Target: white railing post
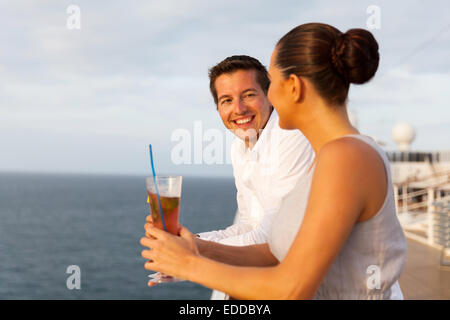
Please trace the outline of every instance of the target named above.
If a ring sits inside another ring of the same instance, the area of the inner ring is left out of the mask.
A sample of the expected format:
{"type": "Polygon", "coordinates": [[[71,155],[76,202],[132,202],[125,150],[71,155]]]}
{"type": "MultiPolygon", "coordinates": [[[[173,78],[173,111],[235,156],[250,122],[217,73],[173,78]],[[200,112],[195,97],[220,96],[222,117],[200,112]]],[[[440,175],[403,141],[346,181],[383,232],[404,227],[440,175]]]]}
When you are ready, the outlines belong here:
{"type": "Polygon", "coordinates": [[[433,209],[434,195],[434,191],[431,187],[426,190],[428,191],[427,204],[427,214],[428,226],[428,230],[427,234],[428,244],[433,245],[434,241],[434,232],[433,209]]]}
{"type": "Polygon", "coordinates": [[[397,215],[399,213],[398,200],[398,185],[396,184],[394,184],[394,191],[395,207],[397,215]]]}
{"type": "Polygon", "coordinates": [[[406,213],[408,212],[407,205],[408,200],[407,191],[407,184],[404,184],[402,187],[402,209],[404,213],[406,213]]]}

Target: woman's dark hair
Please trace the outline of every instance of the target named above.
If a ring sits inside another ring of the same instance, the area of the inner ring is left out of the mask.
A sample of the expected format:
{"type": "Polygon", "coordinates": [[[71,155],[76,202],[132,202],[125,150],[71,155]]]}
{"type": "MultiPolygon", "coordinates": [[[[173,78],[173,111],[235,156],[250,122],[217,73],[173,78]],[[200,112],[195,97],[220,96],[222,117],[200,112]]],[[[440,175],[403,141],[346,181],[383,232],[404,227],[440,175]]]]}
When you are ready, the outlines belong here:
{"type": "Polygon", "coordinates": [[[266,95],[270,84],[268,76],[267,69],[262,65],[260,61],[252,57],[244,55],[234,55],[227,58],[220,62],[209,70],[210,90],[216,104],[216,106],[218,102],[217,91],[215,85],[215,81],[220,75],[232,73],[239,70],[254,70],[256,73],[256,80],[259,84],[266,95]]]}
{"type": "Polygon", "coordinates": [[[277,52],[275,59],[275,64],[281,71],[284,77],[288,78],[291,73],[308,78],[312,83],[319,94],[331,104],[338,106],[345,105],[350,83],[361,84],[370,80],[374,75],[378,67],[379,62],[378,43],[369,31],[362,29],[351,29],[344,33],[330,25],[318,23],[307,23],[294,28],[280,39],[276,46],[277,52]]]}

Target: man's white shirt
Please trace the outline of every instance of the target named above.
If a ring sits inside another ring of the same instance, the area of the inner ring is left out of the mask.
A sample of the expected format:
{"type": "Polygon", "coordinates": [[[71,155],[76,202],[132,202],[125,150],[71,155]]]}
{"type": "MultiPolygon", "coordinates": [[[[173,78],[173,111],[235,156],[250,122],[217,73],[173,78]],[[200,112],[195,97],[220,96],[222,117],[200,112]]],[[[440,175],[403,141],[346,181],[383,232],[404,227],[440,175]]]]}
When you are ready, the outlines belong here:
{"type": "Polygon", "coordinates": [[[308,170],[314,159],[314,152],[308,141],[299,130],[285,130],[280,128],[278,123],[279,119],[278,115],[274,109],[265,127],[262,131],[256,143],[252,149],[246,148],[244,141],[237,137],[233,142],[231,148],[231,157],[237,193],[238,214],[235,223],[226,229],[200,233],[201,239],[217,242],[228,245],[241,246],[266,243],[273,217],[280,207],[283,199],[294,187],[298,181],[308,170]]]}

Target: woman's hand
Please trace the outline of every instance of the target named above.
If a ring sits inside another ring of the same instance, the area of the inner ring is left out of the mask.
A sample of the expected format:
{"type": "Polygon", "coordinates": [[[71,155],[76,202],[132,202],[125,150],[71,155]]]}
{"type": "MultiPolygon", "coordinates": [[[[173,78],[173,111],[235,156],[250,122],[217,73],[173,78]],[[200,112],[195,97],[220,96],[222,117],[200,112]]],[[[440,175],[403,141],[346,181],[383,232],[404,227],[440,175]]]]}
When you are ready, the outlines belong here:
{"type": "MultiPolygon", "coordinates": [[[[144,225],[145,231],[148,227],[152,227],[154,226],[153,223],[153,219],[151,214],[147,216],[146,217],[146,222],[145,227],[144,225]]],[[[147,232],[145,233],[146,237],[150,237],[150,236],[147,232]]]]}
{"type": "MultiPolygon", "coordinates": [[[[146,237],[141,238],[140,244],[151,249],[149,250],[143,250],[141,256],[149,260],[145,264],[145,269],[161,272],[182,279],[189,279],[190,267],[195,257],[199,256],[199,252],[195,240],[195,236],[187,229],[181,226],[179,232],[180,236],[176,236],[154,227],[150,224],[146,229],[146,237]]],[[[149,285],[155,285],[150,279],[149,285]]]]}

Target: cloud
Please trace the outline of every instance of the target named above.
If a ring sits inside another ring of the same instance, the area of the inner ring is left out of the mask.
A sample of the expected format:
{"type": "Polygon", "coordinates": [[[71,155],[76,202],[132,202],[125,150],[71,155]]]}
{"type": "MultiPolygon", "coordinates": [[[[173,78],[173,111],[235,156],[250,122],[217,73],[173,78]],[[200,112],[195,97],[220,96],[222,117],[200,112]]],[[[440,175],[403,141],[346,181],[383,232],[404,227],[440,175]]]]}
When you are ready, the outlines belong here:
{"type": "MultiPolygon", "coordinates": [[[[140,173],[146,170],[147,162],[142,160],[142,151],[149,142],[156,143],[161,170],[213,174],[232,174],[228,167],[175,167],[170,163],[171,133],[178,128],[192,129],[193,121],[202,120],[205,128],[223,128],[209,92],[207,69],[230,54],[248,54],[258,58],[267,65],[275,43],[285,33],[299,24],[313,21],[330,23],[343,31],[356,27],[366,28],[366,9],[373,1],[341,1],[338,6],[334,1],[317,1],[313,2],[285,1],[282,5],[277,1],[137,1],[126,3],[119,1],[97,2],[81,0],[76,2],[81,10],[81,30],[67,30],[66,25],[68,2],[40,1],[0,1],[1,28],[0,40],[5,46],[0,52],[0,131],[4,138],[0,140],[0,146],[5,154],[0,163],[0,169],[140,173]],[[22,147],[27,142],[34,146],[32,160],[27,149],[22,147]],[[83,161],[77,160],[77,155],[83,155],[83,161]]],[[[381,10],[381,30],[372,30],[380,44],[381,64],[377,76],[371,83],[351,90],[349,107],[357,112],[362,131],[390,141],[391,126],[399,119],[409,120],[418,129],[417,148],[449,148],[444,118],[449,120],[448,91],[450,68],[448,57],[450,32],[445,28],[447,21],[446,13],[450,7],[447,1],[437,1],[425,7],[422,1],[376,1],[381,10]]]]}

